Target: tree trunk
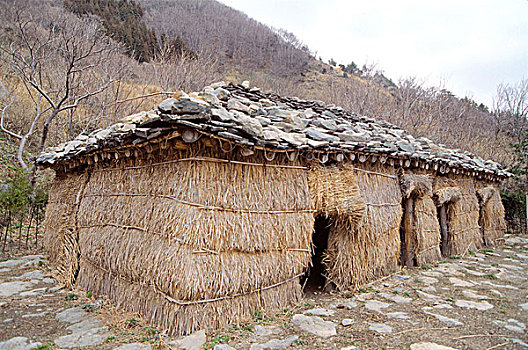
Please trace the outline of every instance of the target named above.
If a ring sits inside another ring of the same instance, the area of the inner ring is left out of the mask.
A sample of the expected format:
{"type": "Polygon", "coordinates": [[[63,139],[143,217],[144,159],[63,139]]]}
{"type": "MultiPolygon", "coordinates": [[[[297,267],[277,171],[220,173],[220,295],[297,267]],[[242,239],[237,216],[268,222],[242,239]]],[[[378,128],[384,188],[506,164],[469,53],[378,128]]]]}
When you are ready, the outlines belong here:
{"type": "Polygon", "coordinates": [[[35,238],[35,247],[39,246],[38,245],[38,241],[39,227],[40,223],[39,222],[40,209],[41,208],[37,207],[36,221],[35,238]]]}
{"type": "Polygon", "coordinates": [[[11,225],[11,213],[12,212],[8,211],[8,216],[6,228],[3,240],[3,245],[2,252],[5,252],[6,247],[7,243],[7,237],[10,225],[11,225]]]}
{"type": "MultiPolygon", "coordinates": [[[[38,149],[38,155],[44,151],[48,137],[49,131],[49,127],[51,123],[55,118],[58,114],[59,110],[54,108],[51,113],[45,121],[42,128],[42,133],[38,149]]],[[[29,172],[29,181],[32,189],[32,193],[31,198],[34,199],[35,193],[35,187],[37,179],[37,173],[36,175],[37,168],[35,163],[33,162],[29,172]]]]}
{"type": "Polygon", "coordinates": [[[439,217],[440,221],[441,237],[441,251],[442,255],[447,256],[448,244],[448,230],[446,204],[443,204],[443,205],[439,207],[439,217]]]}
{"type": "Polygon", "coordinates": [[[525,230],[526,229],[525,233],[527,233],[528,231],[528,191],[525,195],[525,200],[526,212],[526,216],[525,220],[526,224],[525,230]]]}

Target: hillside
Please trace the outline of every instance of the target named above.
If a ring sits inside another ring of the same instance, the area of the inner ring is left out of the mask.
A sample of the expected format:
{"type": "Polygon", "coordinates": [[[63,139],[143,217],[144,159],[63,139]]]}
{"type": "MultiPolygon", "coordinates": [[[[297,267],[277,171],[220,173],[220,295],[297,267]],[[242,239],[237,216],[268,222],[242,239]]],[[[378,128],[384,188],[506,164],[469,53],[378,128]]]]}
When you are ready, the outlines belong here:
{"type": "MultiPolygon", "coordinates": [[[[96,74],[75,73],[76,88],[87,89],[86,83],[81,79],[89,79],[95,90],[102,81],[91,81],[93,77],[109,77],[113,74],[117,82],[105,88],[105,92],[83,102],[69,114],[60,113],[47,142],[48,146],[70,139],[79,132],[106,126],[124,115],[155,106],[164,96],[154,95],[147,99],[137,97],[165,91],[172,92],[179,90],[195,91],[212,82],[222,80],[238,82],[249,79],[251,85],[281,94],[319,100],[338,105],[355,112],[387,120],[408,130],[416,136],[425,136],[438,143],[444,143],[451,147],[471,151],[483,157],[507,163],[512,159],[509,150],[511,138],[501,127],[495,117],[483,106],[479,106],[469,99],[457,97],[440,87],[426,87],[413,77],[393,83],[382,71],[373,67],[343,71],[344,65],[331,66],[316,59],[309,49],[292,34],[282,30],[275,30],[215,0],[138,0],[130,6],[140,6],[133,23],[145,33],[151,33],[149,41],[158,46],[161,41],[183,43],[194,56],[151,54],[148,58],[127,46],[131,39],[126,26],[128,19],[116,24],[109,21],[100,8],[87,13],[77,9],[73,14],[65,8],[63,0],[36,1],[26,0],[27,12],[33,16],[43,32],[59,17],[64,18],[80,33],[94,33],[94,20],[112,37],[105,45],[113,47],[111,54],[90,67],[96,74]],[[117,27],[124,36],[116,36],[108,31],[109,26],[117,27]]],[[[66,58],[50,57],[40,67],[49,76],[46,83],[52,91],[62,91],[57,83],[65,79],[57,64],[66,58]]],[[[26,97],[16,103],[11,120],[24,119],[22,104],[34,91],[27,90],[26,97]]],[[[96,4],[96,0],[67,0],[68,4],[96,4]]],[[[3,16],[4,26],[9,26],[12,20],[7,9],[3,16]]],[[[10,67],[4,63],[0,67],[0,71],[10,71],[10,67]]],[[[23,129],[25,125],[16,123],[17,130],[23,129]]],[[[141,46],[144,53],[149,50],[141,46]]]]}

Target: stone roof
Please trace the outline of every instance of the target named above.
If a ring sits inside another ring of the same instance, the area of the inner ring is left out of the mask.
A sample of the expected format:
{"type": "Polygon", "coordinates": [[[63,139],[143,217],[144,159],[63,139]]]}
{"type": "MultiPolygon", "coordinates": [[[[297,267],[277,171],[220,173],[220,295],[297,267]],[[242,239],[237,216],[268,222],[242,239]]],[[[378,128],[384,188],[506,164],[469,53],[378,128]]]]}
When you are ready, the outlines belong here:
{"type": "Polygon", "coordinates": [[[484,160],[468,152],[450,149],[443,145],[434,143],[426,138],[415,138],[402,129],[387,122],[349,112],[340,107],[325,104],[320,101],[303,100],[295,97],[285,97],[240,85],[226,84],[222,82],[205,87],[201,92],[186,94],[169,98],[159,104],[158,110],[140,113],[125,117],[122,121],[107,128],[94,131],[87,135],[80,135],[71,141],[49,149],[36,159],[38,165],[48,167],[104,149],[130,144],[139,144],[168,134],[176,128],[185,127],[239,144],[274,150],[297,150],[309,152],[338,153],[347,154],[352,158],[358,155],[374,155],[383,159],[396,159],[408,166],[420,164],[424,168],[442,172],[459,172],[471,175],[492,175],[502,177],[511,176],[498,163],[484,160]]]}

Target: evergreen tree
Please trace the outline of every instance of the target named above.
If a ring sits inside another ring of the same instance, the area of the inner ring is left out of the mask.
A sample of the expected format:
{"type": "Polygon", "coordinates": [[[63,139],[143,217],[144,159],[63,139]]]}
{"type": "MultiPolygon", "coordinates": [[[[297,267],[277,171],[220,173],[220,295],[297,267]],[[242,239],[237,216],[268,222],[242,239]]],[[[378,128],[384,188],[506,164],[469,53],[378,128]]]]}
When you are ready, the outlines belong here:
{"type": "Polygon", "coordinates": [[[127,54],[140,62],[147,62],[158,56],[161,56],[166,54],[175,55],[179,57],[184,55],[195,58],[196,54],[188,47],[179,35],[175,39],[169,40],[164,33],[158,37],[158,35],[154,29],[149,29],[141,19],[144,14],[144,11],[140,4],[133,0],[64,0],[64,5],[66,9],[79,16],[90,14],[100,17],[108,35],[125,46],[127,54]]]}

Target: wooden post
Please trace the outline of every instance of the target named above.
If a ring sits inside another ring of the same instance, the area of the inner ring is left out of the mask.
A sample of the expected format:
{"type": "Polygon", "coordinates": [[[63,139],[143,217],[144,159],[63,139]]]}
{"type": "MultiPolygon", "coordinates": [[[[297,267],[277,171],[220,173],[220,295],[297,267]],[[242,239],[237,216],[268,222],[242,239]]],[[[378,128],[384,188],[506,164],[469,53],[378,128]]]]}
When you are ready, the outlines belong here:
{"type": "Polygon", "coordinates": [[[526,232],[524,233],[528,233],[528,191],[525,195],[526,214],[526,232]]]}
{"type": "Polygon", "coordinates": [[[414,204],[414,199],[411,197],[405,201],[404,216],[405,214],[404,221],[404,235],[405,243],[404,241],[405,252],[404,250],[405,265],[409,267],[413,267],[413,236],[412,238],[413,232],[413,220],[414,212],[413,214],[414,204]]]}
{"type": "Polygon", "coordinates": [[[447,216],[447,212],[446,210],[447,204],[443,204],[439,209],[440,228],[441,230],[441,251],[442,255],[446,256],[447,255],[448,231],[447,216]]]}

